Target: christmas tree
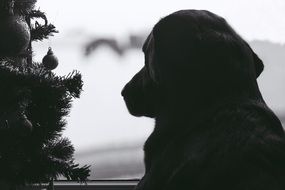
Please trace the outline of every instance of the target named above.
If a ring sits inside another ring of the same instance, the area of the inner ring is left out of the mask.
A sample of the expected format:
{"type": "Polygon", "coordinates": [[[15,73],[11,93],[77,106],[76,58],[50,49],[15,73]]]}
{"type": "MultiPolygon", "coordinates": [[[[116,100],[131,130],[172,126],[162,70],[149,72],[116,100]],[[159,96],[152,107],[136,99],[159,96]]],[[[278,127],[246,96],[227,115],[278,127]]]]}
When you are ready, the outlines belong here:
{"type": "Polygon", "coordinates": [[[64,118],[69,113],[73,98],[79,98],[83,83],[81,79],[81,75],[75,71],[66,76],[57,76],[52,70],[58,66],[58,61],[50,48],[42,63],[33,62],[32,57],[32,41],[42,41],[57,32],[54,26],[49,23],[44,13],[39,10],[35,10],[35,6],[36,0],[0,0],[0,107],[0,189],[6,190],[1,184],[6,184],[7,189],[15,189],[18,187],[33,184],[48,183],[62,176],[68,179],[82,182],[86,180],[89,175],[89,166],[85,166],[81,167],[74,162],[74,149],[70,141],[66,138],[62,138],[62,132],[67,124],[64,118]],[[39,22],[40,18],[45,22],[39,22]]]}

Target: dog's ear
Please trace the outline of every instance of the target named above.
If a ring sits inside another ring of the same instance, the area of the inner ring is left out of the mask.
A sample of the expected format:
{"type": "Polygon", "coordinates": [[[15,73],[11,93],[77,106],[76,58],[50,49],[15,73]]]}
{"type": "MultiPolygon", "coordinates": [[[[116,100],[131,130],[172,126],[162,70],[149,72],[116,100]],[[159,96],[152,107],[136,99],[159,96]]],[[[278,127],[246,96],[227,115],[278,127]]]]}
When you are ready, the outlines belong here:
{"type": "Polygon", "coordinates": [[[158,71],[156,63],[157,61],[157,57],[155,51],[155,39],[153,35],[153,33],[152,31],[146,40],[143,47],[143,51],[145,55],[145,66],[147,70],[149,76],[153,83],[159,84],[159,78],[158,71]]]}
{"type": "Polygon", "coordinates": [[[148,37],[144,44],[143,49],[145,56],[145,66],[127,83],[122,91],[122,95],[124,98],[128,109],[131,114],[135,116],[145,116],[153,118],[156,117],[158,111],[160,106],[160,102],[162,98],[160,91],[159,82],[158,76],[156,70],[156,63],[155,65],[156,60],[154,48],[154,38],[152,32],[148,37]]]}

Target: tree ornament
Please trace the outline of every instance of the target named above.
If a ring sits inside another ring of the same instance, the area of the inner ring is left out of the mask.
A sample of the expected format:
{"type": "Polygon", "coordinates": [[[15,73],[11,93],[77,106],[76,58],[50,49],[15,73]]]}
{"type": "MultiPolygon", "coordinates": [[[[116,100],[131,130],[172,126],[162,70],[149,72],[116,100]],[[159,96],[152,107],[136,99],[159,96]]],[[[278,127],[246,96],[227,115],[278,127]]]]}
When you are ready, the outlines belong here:
{"type": "Polygon", "coordinates": [[[54,54],[51,47],[49,47],[49,49],[47,53],[43,59],[42,62],[44,66],[47,70],[55,70],[53,69],[57,68],[58,64],[58,60],[56,56],[54,54]]]}
{"type": "Polygon", "coordinates": [[[30,29],[26,21],[24,16],[16,15],[15,15],[13,10],[14,8],[14,1],[12,0],[8,2],[6,10],[2,12],[0,19],[0,56],[10,56],[19,54],[23,52],[28,48],[29,44],[31,38],[30,29]]]}

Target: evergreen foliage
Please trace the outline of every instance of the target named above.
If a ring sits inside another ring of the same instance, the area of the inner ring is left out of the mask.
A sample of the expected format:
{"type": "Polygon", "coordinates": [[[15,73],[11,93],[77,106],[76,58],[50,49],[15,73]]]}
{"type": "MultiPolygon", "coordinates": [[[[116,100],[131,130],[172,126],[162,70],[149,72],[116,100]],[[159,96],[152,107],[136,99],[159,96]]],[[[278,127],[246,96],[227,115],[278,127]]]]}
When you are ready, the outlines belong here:
{"type": "MultiPolygon", "coordinates": [[[[79,98],[82,88],[83,83],[79,72],[75,71],[66,76],[58,76],[51,71],[46,69],[41,63],[36,63],[32,61],[32,46],[30,41],[30,46],[24,51],[13,56],[0,52],[0,87],[1,91],[0,96],[0,182],[8,184],[14,187],[31,184],[49,182],[62,176],[70,180],[74,180],[84,182],[90,174],[89,166],[80,167],[74,160],[74,148],[71,143],[67,138],[62,137],[62,132],[65,128],[66,124],[65,118],[69,113],[73,98],[79,98]]],[[[0,0],[0,27],[6,27],[1,25],[1,19],[5,19],[1,14],[7,10],[7,5],[12,2],[15,15],[20,15],[24,17],[30,28],[31,41],[40,41],[47,38],[57,32],[54,26],[49,23],[44,13],[39,10],[34,10],[35,0],[0,0]],[[40,18],[46,22],[42,25],[35,20],[40,18]],[[31,24],[33,20],[35,24],[31,24]]],[[[6,38],[2,36],[0,31],[0,38],[6,38]]]]}

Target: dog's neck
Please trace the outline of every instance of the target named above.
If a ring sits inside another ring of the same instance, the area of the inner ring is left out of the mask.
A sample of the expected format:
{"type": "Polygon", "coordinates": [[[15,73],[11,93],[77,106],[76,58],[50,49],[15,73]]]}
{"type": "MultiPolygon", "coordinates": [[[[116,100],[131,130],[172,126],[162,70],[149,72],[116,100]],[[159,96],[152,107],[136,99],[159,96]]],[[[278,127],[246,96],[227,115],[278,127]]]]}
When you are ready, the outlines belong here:
{"type": "Polygon", "coordinates": [[[166,99],[158,113],[155,119],[157,128],[168,128],[172,129],[176,131],[178,127],[185,128],[190,128],[196,123],[215,113],[215,110],[219,109],[228,105],[237,104],[242,104],[246,102],[257,101],[265,102],[264,101],[258,89],[255,93],[225,94],[221,94],[217,95],[208,93],[203,97],[203,95],[196,98],[192,96],[186,97],[172,98],[166,99]]]}
{"type": "Polygon", "coordinates": [[[265,103],[258,89],[257,84],[255,90],[237,93],[232,93],[214,94],[205,93],[203,97],[196,98],[201,102],[197,102],[193,96],[189,97],[185,96],[178,99],[176,94],[173,95],[173,97],[166,98],[160,106],[160,110],[156,116],[155,119],[156,122],[154,130],[146,142],[144,148],[145,152],[146,170],[149,168],[154,157],[160,153],[168,143],[178,135],[182,133],[189,132],[200,128],[203,122],[214,117],[217,112],[226,108],[229,106],[238,105],[251,102],[260,102],[265,103]]]}
{"type": "Polygon", "coordinates": [[[206,101],[197,103],[197,104],[190,102],[177,101],[165,104],[155,119],[156,122],[155,127],[153,132],[150,136],[145,144],[145,151],[148,155],[148,157],[152,157],[158,153],[160,149],[161,151],[165,145],[173,138],[180,133],[184,133],[187,131],[195,130],[200,127],[201,123],[208,119],[212,118],[218,111],[231,105],[240,105],[244,103],[253,102],[264,102],[261,96],[257,96],[253,97],[249,96],[243,96],[235,97],[233,96],[229,98],[224,98],[216,99],[216,101],[206,101]]]}

